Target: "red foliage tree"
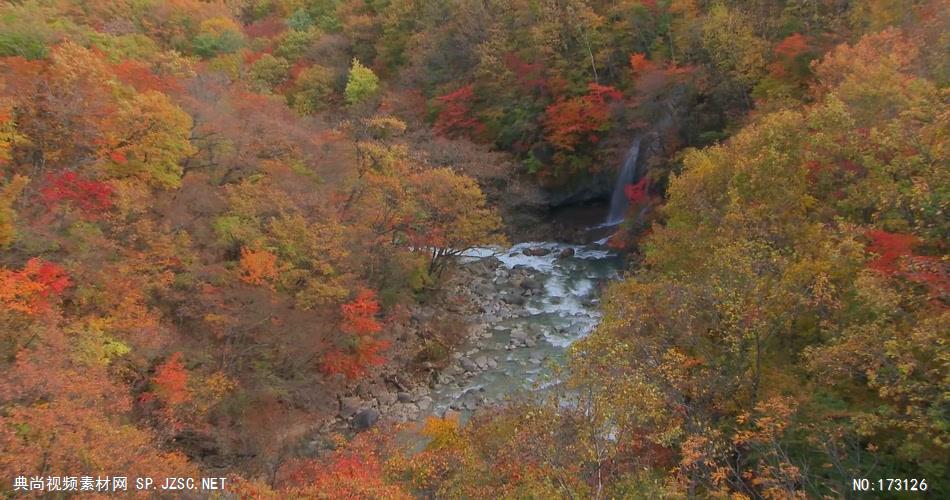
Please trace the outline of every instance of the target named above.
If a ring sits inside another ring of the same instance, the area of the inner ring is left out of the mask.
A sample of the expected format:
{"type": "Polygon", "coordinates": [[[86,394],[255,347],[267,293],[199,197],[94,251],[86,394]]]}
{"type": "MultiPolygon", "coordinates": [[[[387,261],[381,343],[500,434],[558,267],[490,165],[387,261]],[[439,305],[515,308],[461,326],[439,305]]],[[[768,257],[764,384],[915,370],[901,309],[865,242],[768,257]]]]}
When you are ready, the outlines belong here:
{"type": "Polygon", "coordinates": [[[453,92],[436,98],[436,100],[442,104],[442,108],[433,126],[437,134],[449,137],[465,136],[471,138],[477,138],[485,132],[485,126],[478,119],[471,117],[471,108],[474,97],[473,85],[469,84],[453,92]]]}
{"type": "Polygon", "coordinates": [[[867,267],[889,276],[901,276],[911,281],[926,286],[934,296],[944,295],[950,291],[950,275],[947,264],[939,257],[914,255],[912,249],[922,242],[913,234],[891,233],[880,230],[870,230],[865,234],[871,241],[867,249],[878,256],[869,262],[867,267]]]}
{"type": "Polygon", "coordinates": [[[287,27],[286,23],[279,17],[270,17],[245,25],[243,29],[246,36],[250,38],[273,38],[285,31],[287,27]]]}
{"type": "Polygon", "coordinates": [[[357,435],[350,443],[341,443],[341,448],[321,460],[305,460],[296,462],[289,465],[281,492],[293,496],[325,498],[346,498],[350,499],[371,498],[404,499],[411,498],[400,486],[387,484],[382,455],[387,442],[376,430],[357,435]]]}
{"type": "Polygon", "coordinates": [[[806,51],[808,47],[808,43],[806,37],[797,32],[783,39],[780,43],[776,45],[773,51],[776,55],[791,59],[796,57],[806,51]]]}
{"type": "Polygon", "coordinates": [[[911,234],[891,233],[877,229],[868,231],[866,235],[871,241],[868,250],[878,256],[867,264],[869,268],[889,275],[898,273],[901,258],[911,255],[912,248],[919,243],[918,238],[911,234]]]}
{"type": "Polygon", "coordinates": [[[785,38],[772,49],[775,56],[775,61],[769,65],[769,71],[774,77],[781,78],[787,76],[794,71],[794,66],[799,57],[808,52],[809,48],[808,39],[799,33],[795,33],[785,38]]]}
{"type": "Polygon", "coordinates": [[[363,375],[368,367],[381,365],[385,361],[380,353],[389,347],[389,341],[376,339],[375,335],[382,331],[383,326],[376,318],[380,308],[373,291],[366,289],[359,291],[355,299],[340,306],[342,318],[339,329],[348,335],[343,346],[324,355],[322,366],[323,371],[330,374],[342,374],[352,379],[363,375]]]}
{"type": "Polygon", "coordinates": [[[341,330],[350,334],[362,336],[375,334],[382,330],[382,325],[374,318],[380,309],[379,305],[372,290],[364,289],[359,291],[356,298],[351,302],[341,305],[341,313],[343,317],[343,321],[341,325],[341,330]]]}
{"type": "Polygon", "coordinates": [[[643,203],[648,197],[649,179],[645,177],[634,184],[625,185],[624,192],[630,202],[631,205],[643,203]]]}
{"type": "MultiPolygon", "coordinates": [[[[112,187],[104,182],[83,179],[75,172],[64,172],[57,175],[48,175],[47,180],[47,185],[40,190],[40,195],[47,208],[52,210],[61,204],[69,204],[79,209],[85,218],[92,219],[96,218],[113,206],[112,195],[112,187]]],[[[113,160],[125,160],[121,153],[115,153],[113,160]]]]}
{"type": "Polygon", "coordinates": [[[133,60],[125,60],[112,66],[112,70],[118,80],[125,84],[132,86],[139,92],[144,92],[149,90],[153,90],[165,93],[181,90],[181,86],[174,78],[164,77],[155,74],[147,64],[133,60]]]}
{"type": "Polygon", "coordinates": [[[547,85],[544,76],[543,65],[540,63],[528,63],[514,53],[509,53],[504,56],[504,61],[507,68],[514,74],[518,81],[518,83],[528,90],[544,89],[547,85]]]}

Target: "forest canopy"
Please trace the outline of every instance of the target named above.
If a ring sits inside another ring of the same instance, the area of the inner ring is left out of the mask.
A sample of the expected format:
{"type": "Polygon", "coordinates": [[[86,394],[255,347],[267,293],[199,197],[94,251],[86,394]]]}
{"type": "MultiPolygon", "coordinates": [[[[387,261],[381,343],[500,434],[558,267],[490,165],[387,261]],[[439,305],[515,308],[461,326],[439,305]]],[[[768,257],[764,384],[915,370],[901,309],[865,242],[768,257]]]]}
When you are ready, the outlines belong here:
{"type": "Polygon", "coordinates": [[[915,478],[935,497],[948,494],[950,327],[948,261],[948,2],[944,0],[450,0],[27,0],[0,5],[0,490],[7,496],[16,477],[62,475],[152,477],[226,475],[238,496],[328,498],[513,498],[850,497],[853,478],[915,478]],[[427,383],[460,354],[463,334],[459,256],[473,249],[529,239],[557,217],[544,200],[567,199],[610,179],[633,138],[644,138],[644,177],[624,189],[630,214],[606,241],[625,261],[625,273],[607,286],[598,304],[603,316],[593,333],[570,346],[555,389],[480,410],[464,426],[454,414],[427,417],[415,427],[374,421],[345,437],[324,433],[350,396],[377,382],[398,386],[427,383]]]}

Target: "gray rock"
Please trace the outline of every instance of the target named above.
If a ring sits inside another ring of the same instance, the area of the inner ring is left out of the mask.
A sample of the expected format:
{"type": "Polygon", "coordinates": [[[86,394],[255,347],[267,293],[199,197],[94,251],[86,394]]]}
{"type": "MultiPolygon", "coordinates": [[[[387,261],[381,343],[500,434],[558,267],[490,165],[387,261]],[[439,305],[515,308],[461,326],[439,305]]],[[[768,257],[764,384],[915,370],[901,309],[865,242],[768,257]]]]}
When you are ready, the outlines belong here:
{"type": "Polygon", "coordinates": [[[413,397],[411,393],[407,392],[398,392],[397,395],[397,400],[401,403],[407,403],[412,401],[413,397]]]}
{"type": "Polygon", "coordinates": [[[464,370],[472,372],[478,370],[478,365],[470,359],[466,358],[460,358],[460,365],[464,370]]]}
{"type": "Polygon", "coordinates": [[[525,331],[520,329],[516,329],[511,331],[510,335],[512,340],[522,341],[529,337],[529,333],[525,331]]]}
{"type": "Polygon", "coordinates": [[[502,296],[502,300],[506,303],[511,305],[522,306],[526,303],[525,298],[517,295],[510,294],[502,296]]]}
{"type": "Polygon", "coordinates": [[[346,397],[340,399],[340,405],[339,416],[343,418],[350,418],[358,412],[361,406],[362,402],[358,397],[346,397]]]}
{"type": "Polygon", "coordinates": [[[417,398],[419,398],[428,395],[431,391],[427,386],[421,385],[413,388],[412,394],[417,398]]]}
{"type": "Polygon", "coordinates": [[[416,406],[422,411],[426,411],[430,408],[433,401],[429,396],[423,396],[416,402],[416,406]]]}
{"type": "Polygon", "coordinates": [[[493,274],[493,269],[491,269],[485,261],[479,260],[466,266],[468,270],[474,274],[479,275],[489,275],[493,274]]]}
{"type": "Polygon", "coordinates": [[[377,399],[380,405],[391,405],[397,401],[397,395],[391,392],[385,392],[377,395],[377,399]]]}
{"type": "Polygon", "coordinates": [[[531,248],[524,249],[522,254],[529,256],[544,256],[549,254],[552,252],[549,249],[540,247],[535,247],[531,248]]]}
{"type": "Polygon", "coordinates": [[[413,311],[411,314],[411,319],[417,322],[425,322],[431,319],[435,314],[435,310],[430,307],[425,307],[413,311]]]}
{"type": "Polygon", "coordinates": [[[559,258],[567,258],[574,257],[575,253],[575,252],[574,248],[564,248],[559,252],[558,257],[559,258]]]}
{"type": "Polygon", "coordinates": [[[373,426],[379,419],[380,414],[378,410],[371,408],[360,411],[355,417],[353,424],[357,430],[364,430],[373,426]]]}
{"type": "Polygon", "coordinates": [[[478,356],[474,361],[474,362],[479,368],[483,370],[487,368],[488,366],[488,360],[486,356],[478,356]]]}
{"type": "Polygon", "coordinates": [[[533,291],[542,290],[544,286],[540,282],[531,278],[527,278],[521,282],[520,286],[524,289],[533,291]]]}

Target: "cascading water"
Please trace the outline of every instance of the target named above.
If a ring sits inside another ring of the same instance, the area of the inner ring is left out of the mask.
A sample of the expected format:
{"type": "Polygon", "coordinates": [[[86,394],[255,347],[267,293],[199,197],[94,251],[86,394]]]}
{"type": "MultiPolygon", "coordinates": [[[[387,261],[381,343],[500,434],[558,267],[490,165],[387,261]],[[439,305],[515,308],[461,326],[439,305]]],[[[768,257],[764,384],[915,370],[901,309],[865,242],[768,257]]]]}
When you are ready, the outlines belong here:
{"type": "Polygon", "coordinates": [[[622,167],[618,175],[612,195],[609,213],[606,220],[605,225],[609,226],[618,224],[623,221],[629,203],[625,191],[626,186],[635,182],[637,174],[637,165],[641,140],[638,136],[633,142],[627,153],[622,167]]]}

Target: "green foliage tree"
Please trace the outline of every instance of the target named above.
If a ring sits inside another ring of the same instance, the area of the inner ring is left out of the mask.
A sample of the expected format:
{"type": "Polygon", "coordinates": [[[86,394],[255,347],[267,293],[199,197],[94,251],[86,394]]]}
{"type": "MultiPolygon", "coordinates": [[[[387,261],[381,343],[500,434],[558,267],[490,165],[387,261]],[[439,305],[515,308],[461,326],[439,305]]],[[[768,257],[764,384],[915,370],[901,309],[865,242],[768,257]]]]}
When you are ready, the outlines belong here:
{"type": "Polygon", "coordinates": [[[348,77],[344,93],[346,102],[352,105],[363,103],[376,96],[379,91],[379,79],[371,69],[362,65],[358,59],[354,59],[351,66],[348,77]]]}
{"type": "Polygon", "coordinates": [[[259,89],[270,91],[281,84],[289,78],[290,63],[282,57],[276,57],[270,54],[264,54],[250,67],[250,77],[259,89]]]}
{"type": "Polygon", "coordinates": [[[331,104],[335,93],[334,84],[334,74],[332,70],[319,65],[314,65],[301,71],[296,80],[290,102],[294,110],[303,115],[309,115],[327,108],[331,104]]]}
{"type": "Polygon", "coordinates": [[[317,29],[298,30],[294,29],[286,32],[280,41],[274,52],[277,56],[282,57],[290,61],[296,60],[303,56],[314,41],[320,37],[321,33],[317,29]]]}
{"type": "Polygon", "coordinates": [[[192,42],[192,52],[207,59],[220,54],[227,54],[235,52],[245,44],[244,36],[239,26],[232,19],[221,17],[203,20],[199,31],[192,42]]]}

